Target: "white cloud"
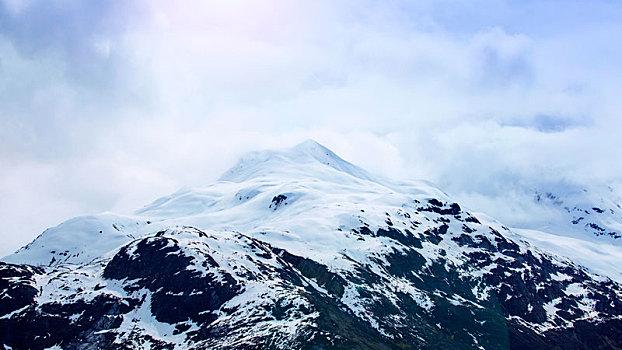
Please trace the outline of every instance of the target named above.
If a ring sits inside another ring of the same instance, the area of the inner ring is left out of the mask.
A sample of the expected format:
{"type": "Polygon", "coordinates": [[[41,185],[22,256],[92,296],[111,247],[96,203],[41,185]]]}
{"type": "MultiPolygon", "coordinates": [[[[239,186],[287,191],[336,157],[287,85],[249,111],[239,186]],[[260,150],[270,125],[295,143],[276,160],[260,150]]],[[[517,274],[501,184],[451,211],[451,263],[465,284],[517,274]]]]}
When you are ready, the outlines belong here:
{"type": "Polygon", "coordinates": [[[30,1],[26,7],[5,1],[0,3],[0,218],[5,224],[0,230],[5,254],[32,238],[42,229],[75,215],[111,210],[128,212],[182,186],[196,186],[214,180],[245,151],[291,145],[310,137],[322,142],[347,159],[386,176],[427,178],[473,205],[490,208],[514,185],[534,186],[544,181],[620,181],[622,168],[616,161],[622,142],[619,137],[621,108],[622,48],[614,44],[622,31],[617,15],[622,13],[622,6],[606,2],[569,2],[561,4],[534,2],[383,2],[191,1],[180,4],[161,1],[101,2],[96,5],[67,0],[59,2],[30,1]]]}

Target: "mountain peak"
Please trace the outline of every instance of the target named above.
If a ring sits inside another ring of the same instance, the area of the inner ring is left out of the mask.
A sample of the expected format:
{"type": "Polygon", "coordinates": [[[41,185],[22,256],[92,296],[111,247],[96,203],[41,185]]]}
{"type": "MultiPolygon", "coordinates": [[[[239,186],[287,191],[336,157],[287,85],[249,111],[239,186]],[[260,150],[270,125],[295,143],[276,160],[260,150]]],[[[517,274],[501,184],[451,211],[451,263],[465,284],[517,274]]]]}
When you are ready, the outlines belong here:
{"type": "Polygon", "coordinates": [[[312,157],[317,158],[327,156],[331,156],[340,159],[336,154],[326,147],[316,141],[312,139],[308,139],[304,141],[291,148],[290,151],[294,151],[297,153],[303,153],[312,157]]]}
{"type": "Polygon", "coordinates": [[[252,152],[242,156],[236,165],[223,174],[221,181],[241,182],[254,177],[278,174],[283,176],[284,173],[318,177],[325,179],[330,176],[326,167],[332,168],[332,175],[335,175],[335,170],[344,175],[370,181],[378,182],[376,178],[362,169],[346,161],[324,146],[311,138],[291,148],[280,150],[268,150],[252,152]]]}

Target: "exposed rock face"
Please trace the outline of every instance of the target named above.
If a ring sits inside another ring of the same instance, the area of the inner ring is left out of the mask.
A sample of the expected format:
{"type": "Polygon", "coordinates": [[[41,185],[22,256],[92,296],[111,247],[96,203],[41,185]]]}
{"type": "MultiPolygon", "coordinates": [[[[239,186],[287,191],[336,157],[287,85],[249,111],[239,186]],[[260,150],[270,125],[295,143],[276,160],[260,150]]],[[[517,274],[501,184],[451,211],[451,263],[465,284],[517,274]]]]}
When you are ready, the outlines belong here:
{"type": "MultiPolygon", "coordinates": [[[[120,315],[128,313],[136,303],[133,299],[122,299],[109,294],[99,293],[90,300],[74,299],[68,301],[62,300],[53,300],[43,303],[38,299],[39,292],[35,278],[42,277],[43,270],[24,265],[18,266],[0,263],[2,294],[0,301],[4,310],[14,310],[4,314],[0,321],[0,338],[4,344],[16,349],[43,349],[58,344],[63,344],[63,348],[69,349],[106,347],[111,348],[114,338],[111,334],[98,332],[118,328],[124,317],[120,315]]],[[[78,292],[82,287],[78,287],[74,292],[78,292]]]]}
{"type": "Polygon", "coordinates": [[[129,292],[145,288],[151,292],[151,310],[155,318],[161,322],[174,323],[185,321],[189,319],[194,322],[205,323],[212,321],[217,317],[210,313],[217,310],[241,289],[231,275],[225,272],[203,274],[198,270],[188,270],[189,267],[203,268],[207,271],[218,268],[218,264],[208,255],[202,255],[200,263],[194,261],[193,257],[185,255],[177,240],[171,237],[167,237],[160,233],[154,237],[145,238],[122,248],[107,265],[102,275],[106,279],[125,280],[133,282],[123,284],[123,289],[129,292]]]}
{"type": "Polygon", "coordinates": [[[135,217],[92,217],[76,219],[49,231],[7,260],[15,263],[0,263],[0,344],[15,349],[43,349],[55,346],[65,349],[382,349],[622,349],[622,287],[611,279],[593,274],[569,260],[534,248],[501,224],[468,211],[432,187],[384,183],[317,145],[304,145],[290,154],[258,155],[249,158],[263,163],[242,162],[213,187],[181,193],[159,200],[135,217]],[[120,244],[110,250],[107,234],[120,244]]]}

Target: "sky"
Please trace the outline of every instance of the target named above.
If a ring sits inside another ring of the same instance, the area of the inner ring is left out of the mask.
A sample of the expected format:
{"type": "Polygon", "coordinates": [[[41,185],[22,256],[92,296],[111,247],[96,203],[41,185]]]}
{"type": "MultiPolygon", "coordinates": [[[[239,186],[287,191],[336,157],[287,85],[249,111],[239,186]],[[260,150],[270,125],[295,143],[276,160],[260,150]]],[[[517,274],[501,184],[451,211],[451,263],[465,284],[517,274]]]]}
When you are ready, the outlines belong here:
{"type": "Polygon", "coordinates": [[[6,255],[35,238],[42,231],[72,217],[110,211],[128,215],[157,198],[185,187],[201,186],[214,181],[248,151],[292,146],[311,137],[346,159],[380,175],[398,179],[426,179],[476,209],[504,218],[512,216],[502,203],[528,199],[532,190],[558,184],[622,184],[622,114],[622,1],[495,1],[463,0],[411,1],[312,1],[268,0],[150,1],[0,0],[0,240],[0,256],[6,255]]]}

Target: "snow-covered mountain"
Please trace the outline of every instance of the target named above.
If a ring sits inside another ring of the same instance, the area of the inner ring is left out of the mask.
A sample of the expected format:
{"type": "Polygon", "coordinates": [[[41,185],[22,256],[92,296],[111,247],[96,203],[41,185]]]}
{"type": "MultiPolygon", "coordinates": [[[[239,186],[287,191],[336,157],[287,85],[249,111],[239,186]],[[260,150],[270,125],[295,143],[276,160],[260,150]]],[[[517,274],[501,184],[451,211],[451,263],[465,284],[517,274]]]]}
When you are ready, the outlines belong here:
{"type": "Polygon", "coordinates": [[[561,231],[574,234],[578,237],[593,236],[600,237],[622,244],[622,199],[611,186],[601,186],[601,188],[594,188],[589,190],[585,188],[567,188],[553,192],[535,192],[534,201],[547,210],[559,213],[557,217],[551,218],[544,230],[561,231]]]}
{"type": "Polygon", "coordinates": [[[622,196],[610,185],[599,183],[579,184],[562,181],[558,183],[547,183],[532,187],[526,187],[521,189],[525,196],[517,197],[511,205],[523,213],[514,217],[507,217],[508,224],[519,227],[554,233],[574,238],[590,240],[622,246],[622,196]],[[524,215],[528,213],[533,215],[524,215]]]}
{"type": "MultiPolygon", "coordinates": [[[[615,187],[598,182],[578,184],[565,181],[545,183],[531,186],[518,185],[505,197],[497,197],[478,208],[499,219],[507,226],[534,245],[572,258],[574,262],[587,267],[594,272],[605,275],[619,282],[622,282],[622,197],[615,187]]],[[[470,203],[468,196],[462,200],[470,203]]],[[[477,207],[477,203],[471,203],[477,207]]]]}
{"type": "Polygon", "coordinates": [[[614,349],[622,347],[622,286],[607,277],[599,276],[570,260],[532,245],[520,235],[485,215],[473,214],[427,182],[400,182],[379,178],[347,162],[311,140],[288,150],[251,153],[210,186],[181,191],[159,199],[130,216],[110,214],[75,218],[50,229],[0,263],[0,341],[6,348],[121,349],[149,348],[160,349],[392,349],[415,348],[545,349],[554,348],[614,349]]]}

